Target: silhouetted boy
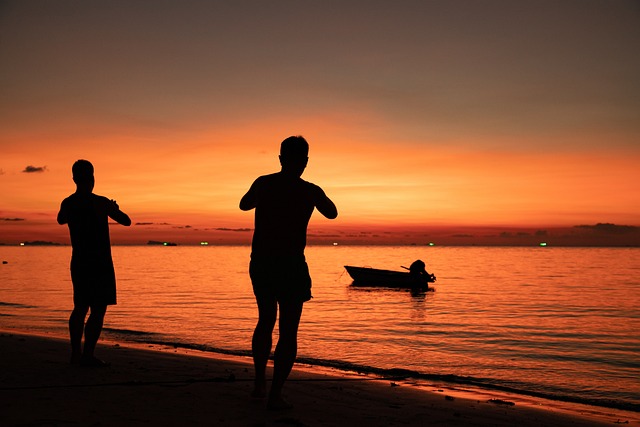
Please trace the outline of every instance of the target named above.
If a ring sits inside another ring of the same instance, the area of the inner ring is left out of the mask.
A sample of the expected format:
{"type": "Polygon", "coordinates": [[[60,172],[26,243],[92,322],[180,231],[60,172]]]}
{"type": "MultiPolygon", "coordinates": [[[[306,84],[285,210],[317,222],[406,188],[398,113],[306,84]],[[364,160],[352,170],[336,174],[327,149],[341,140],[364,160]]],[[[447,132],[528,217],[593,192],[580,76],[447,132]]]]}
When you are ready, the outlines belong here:
{"type": "Polygon", "coordinates": [[[62,201],[57,220],[59,224],[68,224],[72,246],[71,273],[74,307],[69,320],[69,327],[72,352],[71,363],[86,366],[103,366],[107,364],[94,356],[94,351],[101,333],[107,306],[116,304],[116,285],[114,268],[112,260],[108,221],[108,217],[127,227],[131,224],[131,220],[119,207],[115,201],[92,193],[94,186],[94,167],[88,160],[77,160],[72,167],[73,179],[76,184],[76,192],[62,201]],[[85,318],[90,308],[90,314],[85,327],[85,318]],[[85,337],[83,350],[82,345],[83,332],[85,337]]]}
{"type": "Polygon", "coordinates": [[[257,397],[266,397],[266,380],[265,371],[272,344],[272,334],[279,306],[280,312],[278,342],[275,349],[273,379],[267,403],[269,409],[285,409],[291,407],[281,396],[282,387],[294,364],[297,352],[297,332],[304,302],[311,300],[311,280],[304,253],[308,223],[314,208],[330,220],[337,217],[337,208],[321,188],[300,178],[307,164],[309,145],[302,136],[292,136],[282,141],[279,159],[282,167],[280,172],[257,178],[240,202],[240,209],[246,211],[255,208],[255,228],[253,236],[250,269],[250,275],[258,307],[259,317],[252,339],[252,348],[255,370],[255,386],[252,396],[257,397]]]}

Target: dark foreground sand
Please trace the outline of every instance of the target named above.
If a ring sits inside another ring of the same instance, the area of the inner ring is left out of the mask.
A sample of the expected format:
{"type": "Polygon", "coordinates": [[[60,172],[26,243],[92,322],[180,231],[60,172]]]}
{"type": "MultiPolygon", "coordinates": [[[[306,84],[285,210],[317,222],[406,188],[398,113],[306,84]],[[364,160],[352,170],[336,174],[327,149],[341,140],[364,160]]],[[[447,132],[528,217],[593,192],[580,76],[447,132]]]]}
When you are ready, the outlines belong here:
{"type": "Polygon", "coordinates": [[[296,370],[286,388],[286,394],[295,407],[291,410],[278,412],[266,411],[263,400],[250,399],[252,369],[249,360],[206,357],[192,351],[161,348],[147,349],[130,347],[113,343],[100,343],[96,354],[113,364],[107,368],[83,368],[70,366],[68,362],[68,345],[65,340],[6,332],[0,334],[0,426],[47,426],[51,425],[114,426],[148,425],[269,426],[510,426],[586,426],[639,425],[636,419],[624,419],[613,413],[583,413],[544,406],[534,407],[517,402],[513,406],[491,403],[479,397],[471,399],[463,398],[448,389],[439,392],[420,389],[405,383],[345,375],[317,374],[310,369],[296,370]]]}

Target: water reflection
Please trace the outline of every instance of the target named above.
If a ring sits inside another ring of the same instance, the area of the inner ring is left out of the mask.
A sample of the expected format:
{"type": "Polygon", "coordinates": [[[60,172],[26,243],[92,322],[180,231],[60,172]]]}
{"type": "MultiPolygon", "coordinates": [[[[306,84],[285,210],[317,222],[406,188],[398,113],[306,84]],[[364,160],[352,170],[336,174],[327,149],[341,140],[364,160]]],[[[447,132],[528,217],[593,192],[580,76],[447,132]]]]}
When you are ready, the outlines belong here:
{"type": "Polygon", "coordinates": [[[425,320],[428,301],[433,297],[435,289],[431,288],[400,288],[378,287],[365,286],[352,283],[346,288],[350,299],[359,299],[364,303],[379,304],[379,303],[400,298],[399,302],[406,301],[406,297],[409,296],[411,304],[411,319],[414,321],[420,321],[425,320]]]}

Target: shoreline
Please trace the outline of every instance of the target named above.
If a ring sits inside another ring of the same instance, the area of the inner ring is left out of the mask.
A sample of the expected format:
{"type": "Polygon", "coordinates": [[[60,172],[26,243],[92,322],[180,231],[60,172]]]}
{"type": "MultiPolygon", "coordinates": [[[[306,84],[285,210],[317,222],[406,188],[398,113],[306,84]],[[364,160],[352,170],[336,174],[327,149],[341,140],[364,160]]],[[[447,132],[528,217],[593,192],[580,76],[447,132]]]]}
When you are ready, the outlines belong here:
{"type": "MultiPolygon", "coordinates": [[[[450,374],[443,375],[431,374],[425,374],[408,369],[398,368],[383,368],[367,365],[362,365],[336,360],[321,359],[299,356],[296,361],[296,366],[305,366],[314,371],[320,370],[331,375],[341,375],[345,374],[370,377],[385,381],[401,382],[428,389],[437,388],[443,388],[456,392],[460,390],[472,398],[476,395],[503,400],[507,398],[534,406],[548,406],[560,408],[569,407],[575,412],[589,412],[602,413],[619,412],[640,415],[637,411],[623,407],[600,405],[594,403],[560,397],[556,398],[539,393],[514,389],[504,386],[489,384],[483,384],[468,377],[462,377],[450,374]]],[[[245,359],[251,364],[250,350],[242,351],[227,350],[206,345],[191,343],[166,341],[144,338],[140,340],[131,340],[112,336],[104,337],[105,341],[116,343],[121,339],[135,346],[154,345],[171,350],[180,349],[208,357],[229,356],[232,360],[239,359],[245,359]]],[[[109,332],[118,334],[123,331],[106,328],[109,332]]]]}
{"type": "MultiPolygon", "coordinates": [[[[619,418],[640,419],[640,411],[618,406],[610,406],[567,398],[549,396],[539,393],[520,390],[492,384],[484,384],[467,377],[461,377],[451,374],[442,375],[422,373],[408,369],[398,368],[382,368],[334,360],[328,360],[299,356],[294,367],[305,368],[313,372],[322,372],[332,376],[352,375],[385,381],[408,384],[416,388],[422,388],[426,390],[445,389],[452,393],[467,396],[472,399],[482,398],[512,401],[531,406],[550,407],[571,412],[603,414],[618,414],[619,418]]],[[[105,345],[123,345],[135,348],[174,352],[178,349],[186,354],[199,355],[203,357],[219,358],[252,363],[250,350],[236,351],[200,344],[178,341],[170,341],[154,338],[158,333],[139,332],[105,327],[99,342],[105,345]]],[[[68,339],[66,330],[9,328],[17,334],[51,337],[64,340],[68,339]]],[[[270,363],[274,363],[271,354],[270,363]]]]}
{"type": "Polygon", "coordinates": [[[2,378],[0,390],[0,409],[4,425],[31,424],[55,425],[74,422],[83,424],[126,425],[152,424],[159,425],[197,424],[216,425],[272,425],[285,423],[302,426],[367,424],[372,426],[397,424],[424,425],[530,426],[601,426],[615,424],[640,425],[640,414],[606,408],[552,401],[488,390],[479,390],[455,384],[435,384],[411,380],[393,380],[314,365],[296,364],[284,391],[295,409],[281,412],[265,411],[263,400],[249,399],[252,382],[252,366],[250,358],[151,344],[100,340],[96,354],[112,363],[112,367],[100,369],[70,367],[68,360],[68,343],[64,337],[4,329],[0,331],[2,378]]]}

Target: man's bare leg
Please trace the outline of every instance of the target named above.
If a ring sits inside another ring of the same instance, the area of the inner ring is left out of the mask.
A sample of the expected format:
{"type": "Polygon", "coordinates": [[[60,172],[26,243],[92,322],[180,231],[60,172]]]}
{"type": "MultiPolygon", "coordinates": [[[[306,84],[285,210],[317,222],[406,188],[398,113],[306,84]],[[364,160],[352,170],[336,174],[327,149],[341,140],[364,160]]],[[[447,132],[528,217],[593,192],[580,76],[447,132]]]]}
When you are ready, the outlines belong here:
{"type": "Polygon", "coordinates": [[[69,328],[71,348],[72,353],[71,356],[71,364],[79,364],[82,356],[82,339],[84,332],[84,326],[86,315],[89,309],[89,306],[81,305],[75,305],[69,319],[69,328]]]}
{"type": "Polygon", "coordinates": [[[256,298],[259,312],[259,319],[255,328],[252,340],[252,352],[255,372],[254,389],[251,395],[256,398],[261,398],[266,397],[266,367],[271,350],[272,344],[272,334],[276,321],[278,304],[275,298],[256,298]]]}

